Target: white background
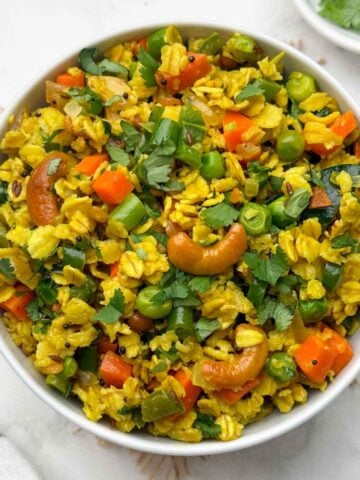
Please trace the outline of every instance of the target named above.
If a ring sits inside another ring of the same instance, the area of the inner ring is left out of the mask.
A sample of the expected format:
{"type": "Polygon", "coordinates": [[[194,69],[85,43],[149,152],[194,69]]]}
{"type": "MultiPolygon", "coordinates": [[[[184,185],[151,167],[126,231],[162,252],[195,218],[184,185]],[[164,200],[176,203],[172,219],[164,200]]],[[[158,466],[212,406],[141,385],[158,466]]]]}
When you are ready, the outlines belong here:
{"type": "MultiPolygon", "coordinates": [[[[180,468],[179,478],[199,479],[248,480],[352,480],[360,477],[360,378],[337,400],[321,414],[300,428],[276,440],[248,450],[216,457],[192,458],[186,461],[168,459],[158,468],[161,458],[142,455],[102,442],[68,422],[50,409],[34,396],[20,381],[0,356],[0,433],[9,437],[32,463],[44,480],[79,480],[120,479],[139,480],[152,478],[152,473],[157,470],[153,478],[159,480],[175,478],[176,468],[180,468]]],[[[157,19],[165,24],[179,20],[228,20],[288,42],[293,42],[312,58],[326,62],[324,67],[339,80],[356,100],[360,102],[359,74],[360,70],[360,56],[340,50],[318,35],[301,19],[290,0],[222,0],[218,2],[207,0],[78,0],[0,0],[0,106],[5,107],[22,87],[41,70],[75,45],[90,46],[94,37],[117,31],[126,26],[157,19]]]]}

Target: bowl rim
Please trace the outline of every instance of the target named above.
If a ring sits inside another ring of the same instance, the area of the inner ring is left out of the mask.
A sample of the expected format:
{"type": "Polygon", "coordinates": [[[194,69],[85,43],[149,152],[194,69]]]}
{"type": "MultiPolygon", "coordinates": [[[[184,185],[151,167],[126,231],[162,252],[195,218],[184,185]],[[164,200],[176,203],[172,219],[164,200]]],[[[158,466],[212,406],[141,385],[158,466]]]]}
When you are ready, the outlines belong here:
{"type": "MultiPolygon", "coordinates": [[[[293,0],[298,10],[303,17],[313,28],[313,29],[333,43],[351,52],[360,53],[360,33],[354,31],[359,37],[358,41],[347,34],[348,30],[320,16],[320,14],[310,6],[308,0],[293,0]]],[[[349,32],[353,32],[350,29],[349,32]]]]}
{"type": "MultiPolygon", "coordinates": [[[[286,414],[286,418],[278,424],[256,432],[250,432],[236,440],[230,442],[212,441],[196,443],[185,443],[171,439],[168,443],[157,443],[152,436],[141,437],[112,429],[107,425],[92,422],[86,418],[82,411],[76,412],[50,393],[45,384],[39,385],[14,352],[14,344],[4,325],[0,325],[0,330],[6,335],[0,335],[0,351],[8,363],[27,386],[42,400],[55,411],[85,430],[114,444],[140,451],[156,454],[184,456],[210,455],[231,452],[260,444],[284,434],[301,425],[318,413],[337,397],[353,380],[360,370],[360,355],[356,355],[334,383],[330,385],[326,391],[313,397],[310,402],[286,414]]],[[[210,30],[222,29],[230,34],[235,31],[239,31],[267,44],[278,51],[282,51],[303,65],[314,71],[316,76],[331,85],[333,89],[340,93],[345,102],[356,114],[360,120],[360,109],[339,82],[314,61],[296,49],[276,39],[264,34],[255,32],[239,24],[219,21],[215,22],[187,20],[177,20],[172,22],[180,29],[185,28],[198,27],[210,30]]],[[[6,109],[0,114],[0,131],[6,131],[7,120],[21,105],[26,100],[33,87],[43,82],[44,78],[57,68],[69,61],[84,45],[76,46],[61,54],[48,67],[41,69],[29,83],[24,86],[20,95],[15,96],[6,109]]],[[[165,17],[163,21],[135,22],[93,39],[91,44],[98,45],[114,40],[119,36],[136,38],[138,32],[158,29],[170,23],[171,19],[165,17]]]]}

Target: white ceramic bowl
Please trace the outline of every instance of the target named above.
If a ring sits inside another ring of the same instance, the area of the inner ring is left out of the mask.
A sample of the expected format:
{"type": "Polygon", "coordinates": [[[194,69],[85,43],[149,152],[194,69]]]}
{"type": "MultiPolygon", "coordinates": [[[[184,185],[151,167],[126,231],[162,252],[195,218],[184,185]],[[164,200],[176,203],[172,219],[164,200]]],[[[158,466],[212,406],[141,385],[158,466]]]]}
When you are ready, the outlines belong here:
{"type": "MultiPolygon", "coordinates": [[[[80,403],[74,400],[64,399],[45,385],[43,376],[35,370],[31,363],[14,344],[0,320],[0,351],[19,376],[31,389],[36,395],[61,414],[82,428],[104,439],[119,445],[142,451],[160,454],[192,456],[214,454],[233,451],[256,445],[276,437],[297,427],[323,409],[349,385],[360,369],[360,334],[351,340],[355,354],[350,363],[324,393],[314,392],[310,394],[308,403],[296,407],[289,413],[284,415],[275,412],[258,423],[247,426],[242,437],[232,442],[204,441],[198,444],[188,444],[165,438],[156,438],[144,433],[125,433],[112,429],[107,422],[94,423],[86,419],[82,412],[80,403]]],[[[205,36],[216,30],[225,38],[229,36],[235,31],[241,31],[255,38],[270,56],[282,51],[286,52],[284,63],[286,70],[301,70],[312,74],[317,80],[320,87],[338,100],[342,109],[351,109],[360,120],[360,111],[358,107],[341,86],[317,64],[293,48],[267,36],[249,31],[236,25],[211,24],[198,22],[194,25],[190,23],[179,23],[177,25],[185,38],[193,36],[205,36]]],[[[75,48],[71,55],[65,57],[33,81],[1,116],[0,123],[0,138],[7,130],[7,118],[24,106],[32,109],[44,103],[44,81],[54,76],[77,61],[77,55],[80,48],[75,48]]],[[[141,37],[165,24],[151,24],[145,27],[133,28],[95,40],[93,44],[104,50],[116,42],[141,37]]]]}
{"type": "Polygon", "coordinates": [[[295,5],[303,17],[316,31],[325,37],[330,41],[341,47],[353,52],[360,53],[360,32],[353,30],[343,28],[335,23],[319,15],[319,8],[320,0],[294,0],[295,5]]]}

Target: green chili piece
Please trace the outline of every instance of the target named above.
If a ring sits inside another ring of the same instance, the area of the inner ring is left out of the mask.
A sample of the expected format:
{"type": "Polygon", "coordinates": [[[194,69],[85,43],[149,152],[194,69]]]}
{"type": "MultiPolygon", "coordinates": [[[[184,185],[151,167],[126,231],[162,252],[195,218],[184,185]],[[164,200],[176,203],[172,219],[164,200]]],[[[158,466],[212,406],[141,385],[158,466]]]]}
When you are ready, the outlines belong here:
{"type": "Polygon", "coordinates": [[[172,391],[159,389],[160,390],[156,390],[143,400],[141,407],[141,412],[143,421],[148,422],[152,422],[157,420],[165,416],[177,413],[184,413],[184,408],[181,402],[180,402],[172,391]]]}
{"type": "Polygon", "coordinates": [[[195,169],[199,169],[201,165],[201,149],[200,151],[201,145],[197,144],[193,146],[188,145],[184,142],[180,142],[175,153],[175,157],[179,160],[195,169]]]}
{"type": "Polygon", "coordinates": [[[63,264],[65,265],[69,265],[73,267],[82,271],[85,265],[85,252],[70,245],[67,245],[63,247],[63,264]]]}
{"type": "Polygon", "coordinates": [[[249,235],[255,236],[267,233],[270,229],[271,225],[271,213],[269,209],[264,205],[257,204],[257,203],[250,202],[245,204],[240,211],[239,220],[244,227],[246,231],[249,235]]]}
{"type": "Polygon", "coordinates": [[[46,376],[45,382],[47,385],[59,391],[63,396],[67,397],[70,393],[72,384],[71,384],[70,380],[62,377],[59,375],[51,374],[46,376]]]}
{"type": "Polygon", "coordinates": [[[98,355],[96,346],[89,346],[80,349],[78,354],[79,368],[82,370],[91,372],[96,373],[98,369],[98,355]]]}
{"type": "Polygon", "coordinates": [[[260,78],[254,81],[253,85],[263,90],[264,91],[263,95],[265,96],[266,101],[270,101],[274,99],[279,92],[281,90],[282,86],[274,81],[262,78],[260,78]]]}
{"type": "Polygon", "coordinates": [[[210,181],[213,179],[219,179],[225,176],[225,164],[223,156],[216,150],[212,151],[202,154],[201,161],[202,165],[200,169],[200,173],[206,180],[210,181]]]}
{"type": "Polygon", "coordinates": [[[289,216],[294,219],[297,219],[306,208],[309,204],[311,196],[310,192],[304,188],[298,188],[290,198],[284,210],[285,214],[289,216]]]}
{"type": "Polygon", "coordinates": [[[267,288],[268,284],[264,281],[260,280],[255,277],[253,281],[250,285],[247,295],[247,298],[257,307],[260,305],[264,298],[267,288]]]}
{"type": "Polygon", "coordinates": [[[180,130],[180,125],[179,123],[167,118],[161,118],[156,125],[153,133],[150,140],[150,145],[160,145],[167,141],[171,140],[176,146],[179,140],[180,130]]]}
{"type": "Polygon", "coordinates": [[[158,319],[166,317],[170,312],[172,308],[172,300],[166,300],[162,303],[158,304],[153,301],[154,296],[161,293],[161,289],[156,286],[150,286],[144,288],[138,293],[135,306],[138,311],[143,315],[148,317],[152,319],[158,319]]]}
{"type": "Polygon", "coordinates": [[[272,215],[272,223],[280,228],[284,228],[294,222],[294,219],[285,213],[287,199],[284,195],[272,201],[268,206],[272,215]]]}
{"type": "Polygon", "coordinates": [[[311,300],[299,300],[299,308],[300,314],[305,324],[315,322],[325,315],[328,309],[328,304],[326,298],[311,300]]]}
{"type": "Polygon", "coordinates": [[[130,79],[132,79],[137,69],[139,63],[137,62],[131,62],[131,64],[129,66],[129,75],[130,79]]]}
{"type": "Polygon", "coordinates": [[[276,151],[282,161],[286,163],[292,163],[297,161],[302,155],[304,151],[305,146],[305,142],[302,134],[294,130],[288,130],[281,133],[278,138],[276,144],[276,151]]]}
{"type": "Polygon", "coordinates": [[[307,99],[309,96],[317,91],[315,79],[310,75],[305,73],[299,72],[292,72],[286,85],[287,90],[290,98],[296,102],[299,103],[307,99]]]}
{"type": "Polygon", "coordinates": [[[8,231],[4,224],[0,223],[0,248],[5,248],[9,245],[8,241],[6,237],[7,231],[8,231]]]}
{"type": "Polygon", "coordinates": [[[174,330],[177,336],[182,340],[183,340],[190,336],[194,335],[193,310],[191,307],[177,307],[173,308],[169,315],[168,319],[168,323],[167,330],[174,330]]]}
{"type": "Polygon", "coordinates": [[[209,55],[216,55],[220,50],[223,44],[223,42],[217,32],[214,32],[204,39],[197,49],[198,54],[199,53],[203,53],[209,55]]]}
{"type": "Polygon", "coordinates": [[[271,355],[267,360],[265,366],[265,370],[266,374],[274,379],[279,382],[285,382],[293,380],[295,378],[297,369],[296,364],[294,360],[291,356],[284,352],[276,352],[271,355]]]}
{"type": "Polygon", "coordinates": [[[328,262],[325,266],[323,275],[322,282],[325,288],[329,291],[333,291],[337,286],[340,280],[343,270],[343,266],[335,263],[328,262]]]}
{"type": "Polygon", "coordinates": [[[124,201],[119,205],[110,213],[109,218],[117,221],[121,223],[125,226],[127,230],[130,230],[137,226],[146,214],[146,209],[144,205],[138,197],[135,194],[131,193],[126,196],[124,201]]]}

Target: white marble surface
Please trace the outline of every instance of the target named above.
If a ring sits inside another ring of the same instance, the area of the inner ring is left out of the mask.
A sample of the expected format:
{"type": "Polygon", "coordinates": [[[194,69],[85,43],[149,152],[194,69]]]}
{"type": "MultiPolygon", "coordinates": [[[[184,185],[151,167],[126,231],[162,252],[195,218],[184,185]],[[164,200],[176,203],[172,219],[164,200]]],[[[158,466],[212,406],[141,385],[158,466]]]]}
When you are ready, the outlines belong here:
{"type": "MultiPolygon", "coordinates": [[[[248,450],[216,457],[183,459],[166,459],[158,470],[161,458],[145,456],[111,445],[105,444],[70,423],[51,410],[39,400],[20,381],[0,356],[0,433],[11,439],[32,463],[44,480],[95,480],[109,478],[140,480],[154,478],[158,480],[175,478],[178,467],[180,472],[177,478],[199,479],[284,480],[352,480],[360,477],[360,378],[333,404],[322,413],[302,427],[276,440],[248,450]],[[159,471],[152,477],[153,470],[159,471]]],[[[289,42],[302,46],[303,51],[316,60],[326,61],[324,67],[342,82],[355,99],[360,101],[359,76],[360,56],[343,51],[329,43],[315,32],[302,20],[289,0],[223,0],[219,2],[204,0],[182,0],[176,3],[168,0],[0,0],[0,106],[6,106],[21,88],[54,57],[58,57],[74,44],[90,44],[93,36],[114,31],[132,23],[156,19],[165,23],[169,21],[204,19],[214,21],[221,17],[289,42]]]]}

